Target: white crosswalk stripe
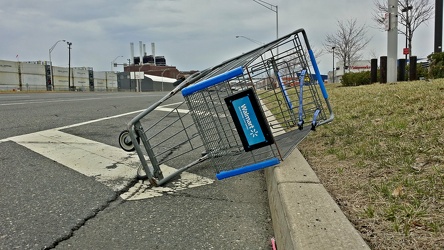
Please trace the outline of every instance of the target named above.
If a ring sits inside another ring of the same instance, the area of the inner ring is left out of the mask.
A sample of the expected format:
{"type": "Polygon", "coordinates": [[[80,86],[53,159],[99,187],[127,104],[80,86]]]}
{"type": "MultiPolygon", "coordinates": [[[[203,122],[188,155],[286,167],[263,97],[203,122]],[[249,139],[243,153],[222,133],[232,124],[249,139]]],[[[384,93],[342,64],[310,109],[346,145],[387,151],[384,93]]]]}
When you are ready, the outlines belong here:
{"type": "MultiPolygon", "coordinates": [[[[11,141],[15,142],[37,153],[89,177],[92,177],[115,191],[120,191],[127,187],[136,177],[137,170],[141,164],[138,156],[134,153],[128,153],[119,148],[70,134],[60,131],[61,129],[83,125],[88,123],[81,123],[54,129],[46,130],[28,134],[7,138],[0,141],[0,142],[11,141]]],[[[133,200],[152,198],[165,194],[199,186],[211,184],[215,180],[186,172],[183,172],[178,180],[174,181],[167,187],[152,187],[146,184],[141,181],[120,196],[124,199],[133,200]]],[[[167,175],[177,169],[162,165],[161,168],[163,173],[167,175]]],[[[96,122],[103,119],[93,120],[96,122]]]]}

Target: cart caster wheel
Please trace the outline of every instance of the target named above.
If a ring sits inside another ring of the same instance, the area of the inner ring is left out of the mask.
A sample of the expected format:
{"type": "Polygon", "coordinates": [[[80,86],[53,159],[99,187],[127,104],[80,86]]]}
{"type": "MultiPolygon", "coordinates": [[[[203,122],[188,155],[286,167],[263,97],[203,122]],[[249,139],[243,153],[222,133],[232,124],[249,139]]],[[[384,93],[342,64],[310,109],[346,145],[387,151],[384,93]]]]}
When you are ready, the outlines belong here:
{"type": "Polygon", "coordinates": [[[299,130],[303,130],[304,121],[300,121],[299,123],[298,121],[298,128],[299,130]]]}
{"type": "Polygon", "coordinates": [[[317,123],[312,123],[311,129],[312,131],[316,131],[317,123]]]}
{"type": "MultiPolygon", "coordinates": [[[[131,152],[135,150],[135,148],[133,144],[129,135],[129,131],[127,130],[125,130],[121,132],[119,136],[119,144],[120,146],[124,151],[131,152]]],[[[138,136],[136,139],[139,144],[140,144],[140,139],[138,136]]]]}
{"type": "Polygon", "coordinates": [[[146,174],[144,175],[139,175],[139,173],[136,177],[137,180],[148,180],[148,176],[146,174]]]}

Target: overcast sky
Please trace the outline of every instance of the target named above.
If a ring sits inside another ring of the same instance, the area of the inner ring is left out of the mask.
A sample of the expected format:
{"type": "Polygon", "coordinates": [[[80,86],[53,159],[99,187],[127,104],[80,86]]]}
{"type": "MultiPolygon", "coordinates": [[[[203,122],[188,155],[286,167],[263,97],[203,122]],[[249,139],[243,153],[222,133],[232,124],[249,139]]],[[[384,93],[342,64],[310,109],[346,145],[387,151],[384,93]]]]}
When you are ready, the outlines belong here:
{"type": "MultiPolygon", "coordinates": [[[[139,56],[139,40],[146,44],[147,53],[151,54],[151,42],[156,43],[156,55],[164,55],[168,65],[176,66],[180,70],[203,70],[259,46],[241,36],[266,43],[276,38],[276,14],[251,0],[72,0],[0,0],[0,60],[23,61],[49,61],[49,50],[58,40],[65,39],[72,42],[71,59],[71,67],[92,67],[97,71],[111,71],[111,63],[118,55],[117,63],[125,63],[130,56],[130,41],[135,43],[135,55],[139,56]]],[[[278,6],[279,22],[279,35],[285,35],[301,27],[306,30],[311,46],[315,49],[322,49],[326,35],[337,31],[337,22],[357,18],[359,24],[367,26],[367,36],[373,38],[363,53],[365,59],[386,54],[387,33],[376,28],[376,24],[371,19],[374,7],[373,0],[266,0],[272,4],[278,6]]],[[[420,58],[425,57],[433,51],[434,18],[421,26],[414,34],[413,53],[420,58]]],[[[51,54],[53,66],[68,66],[68,51],[66,43],[59,42],[51,54]]],[[[332,54],[326,54],[319,58],[321,73],[324,74],[332,68],[332,54]]],[[[399,35],[398,55],[402,58],[402,49],[405,45],[405,36],[399,35]]],[[[122,65],[112,70],[123,71],[122,65]]]]}

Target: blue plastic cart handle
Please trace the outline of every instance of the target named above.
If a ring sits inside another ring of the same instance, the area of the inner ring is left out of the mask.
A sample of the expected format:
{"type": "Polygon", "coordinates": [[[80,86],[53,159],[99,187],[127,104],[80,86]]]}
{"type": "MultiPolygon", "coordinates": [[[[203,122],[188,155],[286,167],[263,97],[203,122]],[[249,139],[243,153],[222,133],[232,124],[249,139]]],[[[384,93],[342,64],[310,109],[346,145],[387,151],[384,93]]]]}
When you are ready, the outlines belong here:
{"type": "Polygon", "coordinates": [[[317,109],[314,114],[312,122],[312,125],[316,125],[318,115],[320,114],[320,109],[317,109]]]}
{"type": "Polygon", "coordinates": [[[305,77],[306,71],[305,69],[301,71],[299,78],[300,89],[299,98],[299,123],[302,123],[301,126],[303,123],[303,86],[305,85],[305,77]]]}
{"type": "Polygon", "coordinates": [[[313,51],[311,49],[309,50],[308,50],[310,58],[311,61],[317,78],[319,86],[320,86],[323,96],[326,99],[328,99],[328,95],[326,90],[317,64],[315,58],[313,51]]]}
{"type": "Polygon", "coordinates": [[[254,171],[268,167],[276,165],[280,163],[279,159],[275,158],[273,158],[261,162],[245,166],[231,170],[225,171],[221,171],[220,173],[216,174],[217,179],[220,180],[242,174],[254,171]]]}
{"type": "Polygon", "coordinates": [[[277,72],[278,80],[278,82],[284,94],[285,99],[289,108],[289,109],[293,109],[293,106],[286,89],[285,85],[284,85],[281,77],[279,72],[277,72]]]}
{"type": "Polygon", "coordinates": [[[205,80],[189,86],[182,89],[182,94],[184,97],[192,94],[199,91],[218,84],[243,74],[243,67],[239,67],[221,74],[210,78],[205,80]]]}

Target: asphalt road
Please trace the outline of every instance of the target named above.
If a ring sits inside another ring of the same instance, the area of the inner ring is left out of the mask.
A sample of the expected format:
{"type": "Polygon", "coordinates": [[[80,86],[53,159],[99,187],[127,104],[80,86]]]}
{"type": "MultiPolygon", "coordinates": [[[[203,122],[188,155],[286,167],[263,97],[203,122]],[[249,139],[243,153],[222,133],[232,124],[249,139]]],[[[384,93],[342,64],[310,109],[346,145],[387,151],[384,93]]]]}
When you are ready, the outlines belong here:
{"type": "MultiPolygon", "coordinates": [[[[16,93],[0,95],[0,249],[240,249],[270,249],[269,239],[273,236],[265,180],[261,171],[251,173],[221,181],[215,181],[215,170],[206,162],[187,171],[208,181],[192,188],[174,189],[170,183],[164,188],[171,188],[168,192],[162,191],[155,195],[132,200],[124,198],[124,194],[136,186],[146,185],[136,179],[137,162],[123,163],[117,159],[130,155],[119,148],[117,139],[120,132],[125,129],[126,123],[140,111],[162,97],[166,93],[16,93]],[[97,151],[87,155],[80,161],[69,159],[76,149],[82,150],[80,146],[100,149],[109,155],[96,160],[97,151]],[[105,168],[112,176],[105,180],[101,171],[105,168]]],[[[181,97],[175,96],[171,102],[182,101],[181,97]]],[[[161,116],[162,111],[154,111],[153,116],[161,116]]]]}

